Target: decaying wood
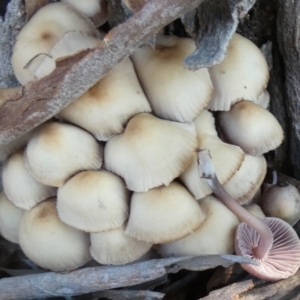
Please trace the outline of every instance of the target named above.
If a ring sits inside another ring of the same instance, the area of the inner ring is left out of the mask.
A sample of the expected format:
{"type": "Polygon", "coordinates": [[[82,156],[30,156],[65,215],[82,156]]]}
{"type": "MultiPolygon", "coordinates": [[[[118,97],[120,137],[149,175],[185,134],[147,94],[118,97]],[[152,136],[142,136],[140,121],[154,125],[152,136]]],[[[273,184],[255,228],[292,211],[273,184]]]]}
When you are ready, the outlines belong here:
{"type": "Polygon", "coordinates": [[[297,179],[300,179],[300,102],[300,46],[299,31],[300,27],[299,23],[300,5],[300,1],[286,0],[278,0],[278,6],[277,35],[280,51],[284,60],[285,74],[285,98],[289,119],[289,125],[291,133],[290,136],[290,160],[293,166],[294,174],[297,179]]]}
{"type": "Polygon", "coordinates": [[[16,300],[60,296],[65,297],[84,294],[98,291],[123,287],[128,287],[156,279],[163,276],[168,273],[176,273],[182,269],[193,270],[203,270],[215,267],[221,265],[227,267],[235,262],[246,263],[254,263],[252,260],[234,255],[211,255],[207,256],[173,258],[153,260],[121,266],[106,266],[85,268],[64,274],[50,272],[46,273],[6,278],[0,280],[0,300],[16,300]]]}
{"type": "Polygon", "coordinates": [[[195,7],[200,4],[203,0],[188,0],[184,1],[178,0],[149,0],[141,10],[124,23],[112,29],[101,43],[93,50],[84,52],[72,58],[61,61],[53,73],[39,81],[27,84],[24,88],[22,97],[18,99],[11,99],[4,104],[0,109],[0,144],[5,144],[25,133],[42,123],[56,114],[73,100],[80,96],[101,78],[112,69],[115,65],[128,56],[140,45],[156,32],[182,14],[195,7]]]}
{"type": "Polygon", "coordinates": [[[223,1],[207,1],[203,3],[198,7],[199,29],[196,40],[196,45],[197,47],[195,51],[185,59],[185,64],[187,68],[194,71],[201,68],[209,67],[218,63],[223,60],[226,54],[226,50],[229,42],[236,30],[240,19],[242,19],[254,4],[256,0],[225,0],[223,1]]]}

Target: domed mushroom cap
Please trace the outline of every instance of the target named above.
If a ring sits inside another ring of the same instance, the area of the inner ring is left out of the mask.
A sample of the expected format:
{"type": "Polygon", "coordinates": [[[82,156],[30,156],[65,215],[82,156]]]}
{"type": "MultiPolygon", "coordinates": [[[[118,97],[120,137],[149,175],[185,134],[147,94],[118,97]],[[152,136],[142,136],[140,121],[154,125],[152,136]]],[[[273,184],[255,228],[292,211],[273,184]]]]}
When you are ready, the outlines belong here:
{"type": "Polygon", "coordinates": [[[35,80],[35,76],[31,72],[28,66],[34,58],[41,59],[43,60],[45,57],[58,41],[69,31],[79,31],[97,37],[99,35],[91,21],[86,17],[75,10],[74,8],[67,4],[63,3],[53,3],[45,6],[38,11],[21,30],[18,36],[13,50],[12,61],[14,72],[19,82],[23,85],[30,81],[35,80]],[[40,53],[45,55],[43,57],[39,58],[40,53]]]}
{"type": "Polygon", "coordinates": [[[262,156],[255,156],[246,154],[243,162],[241,166],[235,173],[231,179],[224,184],[224,189],[237,201],[242,205],[249,204],[252,199],[255,195],[259,189],[265,177],[267,170],[267,166],[266,159],[262,156]]]}
{"type": "Polygon", "coordinates": [[[127,220],[129,213],[129,208],[130,192],[126,189],[124,181],[116,175],[104,170],[97,171],[85,171],[77,174],[66,182],[63,186],[58,189],[57,200],[57,207],[60,219],[67,224],[78,229],[88,232],[96,232],[110,230],[121,226],[127,220]]]}
{"type": "Polygon", "coordinates": [[[236,232],[235,246],[236,254],[251,258],[256,260],[261,264],[257,265],[241,265],[245,270],[251,274],[261,279],[274,281],[286,278],[294,274],[298,270],[300,263],[300,242],[296,233],[292,227],[281,219],[273,218],[262,218],[263,222],[267,224],[273,233],[274,238],[272,247],[267,255],[261,259],[256,259],[252,249],[256,248],[260,239],[260,235],[251,227],[244,223],[240,224],[236,232]]]}
{"type": "Polygon", "coordinates": [[[127,58],[116,66],[103,78],[79,98],[73,102],[59,113],[57,117],[75,124],[89,131],[99,140],[107,141],[111,136],[122,133],[127,122],[131,117],[138,113],[145,112],[151,112],[151,108],[147,100],[139,83],[131,61],[127,58]]]}
{"type": "Polygon", "coordinates": [[[183,62],[186,56],[195,51],[195,42],[191,39],[172,36],[158,36],[156,39],[156,48],[145,47],[137,50],[132,56],[133,61],[139,78],[146,95],[156,116],[173,121],[186,122],[192,121],[200,111],[204,109],[210,99],[213,88],[211,82],[207,69],[202,69],[192,72],[184,68],[183,62]]]}
{"type": "Polygon", "coordinates": [[[2,177],[3,189],[5,193],[11,202],[16,206],[23,209],[28,210],[35,206],[38,203],[42,201],[55,195],[56,193],[56,188],[48,186],[36,181],[29,173],[25,166],[23,155],[23,151],[18,151],[5,161],[2,171],[2,177]]]}
{"type": "Polygon", "coordinates": [[[205,216],[198,204],[189,192],[180,184],[176,182],[172,182],[169,186],[162,186],[155,188],[143,193],[133,193],[131,200],[130,214],[125,233],[141,241],[157,244],[158,243],[165,243],[179,239],[189,234],[198,228],[202,223],[205,217],[205,216]]]}
{"type": "Polygon", "coordinates": [[[24,212],[24,210],[19,208],[15,206],[11,203],[3,192],[1,192],[0,195],[0,234],[7,240],[13,243],[19,243],[18,233],[20,220],[24,212]]]}
{"type": "Polygon", "coordinates": [[[208,109],[216,111],[217,110],[226,111],[230,109],[231,105],[243,99],[251,101],[255,101],[262,92],[266,88],[269,77],[268,65],[264,56],[258,47],[254,43],[238,34],[235,34],[229,44],[227,50],[227,55],[222,62],[208,69],[214,88],[212,98],[207,107],[208,109]]]}
{"type": "Polygon", "coordinates": [[[93,258],[101,264],[108,264],[117,265],[126,264],[134,261],[139,259],[150,250],[153,244],[149,243],[143,242],[129,236],[124,233],[125,226],[108,231],[97,233],[91,233],[91,244],[90,251],[93,258]]]}
{"type": "Polygon", "coordinates": [[[54,197],[39,204],[29,211],[25,212],[20,222],[19,231],[19,241],[21,248],[29,259],[37,265],[43,268],[58,272],[75,269],[83,265],[90,260],[89,245],[89,236],[88,234],[68,226],[59,219],[56,209],[56,205],[54,197]]]}
{"type": "Polygon", "coordinates": [[[260,196],[259,203],[267,217],[274,217],[282,219],[291,225],[295,225],[300,218],[300,195],[298,189],[292,185],[290,184],[285,186],[281,186],[275,185],[270,187],[260,196]]]}
{"type": "Polygon", "coordinates": [[[118,135],[110,139],[106,144],[104,152],[105,162],[106,169],[115,173],[124,178],[128,189],[138,192],[143,192],[163,184],[167,185],[175,178],[187,168],[192,158],[193,153],[196,148],[196,132],[193,124],[189,123],[180,123],[163,120],[149,114],[143,113],[135,116],[129,121],[123,134],[118,135]]]}
{"type": "Polygon", "coordinates": [[[32,137],[28,143],[25,153],[25,160],[26,166],[29,172],[34,179],[46,185],[60,187],[69,178],[74,174],[82,170],[95,170],[100,168],[102,164],[102,154],[103,150],[102,145],[98,144],[91,134],[79,128],[72,125],[56,122],[50,122],[42,126],[32,137]]]}
{"type": "Polygon", "coordinates": [[[219,113],[219,122],[226,141],[239,146],[247,153],[254,155],[260,155],[276,148],[282,143],[284,136],[282,128],[276,118],[268,111],[261,106],[248,101],[241,101],[233,106],[230,111],[219,113]]]}
{"type": "Polygon", "coordinates": [[[234,239],[235,231],[239,223],[238,218],[228,209],[213,196],[209,196],[198,202],[205,216],[204,220],[199,228],[189,235],[179,240],[164,244],[158,246],[158,251],[163,257],[178,256],[213,254],[222,254],[226,253],[231,254],[234,252],[234,239]]]}

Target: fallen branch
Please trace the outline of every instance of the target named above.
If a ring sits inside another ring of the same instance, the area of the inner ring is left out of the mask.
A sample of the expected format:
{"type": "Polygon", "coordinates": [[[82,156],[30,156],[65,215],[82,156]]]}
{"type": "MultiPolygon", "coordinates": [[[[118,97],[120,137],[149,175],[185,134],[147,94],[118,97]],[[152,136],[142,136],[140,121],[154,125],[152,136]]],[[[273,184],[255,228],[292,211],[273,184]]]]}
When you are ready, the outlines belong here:
{"type": "Polygon", "coordinates": [[[45,273],[0,279],[0,300],[16,300],[38,298],[45,298],[58,296],[65,297],[79,295],[98,291],[124,287],[128,287],[156,279],[163,276],[168,273],[175,273],[183,269],[201,271],[221,265],[227,267],[236,262],[243,263],[254,263],[252,260],[237,256],[231,255],[211,255],[207,256],[173,258],[152,260],[148,261],[121,266],[109,266],[93,267],[81,269],[65,274],[49,272],[45,273]]]}
{"type": "Polygon", "coordinates": [[[59,62],[54,72],[40,81],[27,84],[24,88],[22,97],[16,97],[7,101],[1,106],[0,113],[0,144],[6,144],[32,129],[57,114],[59,111],[81,95],[92,86],[118,63],[130,54],[151,36],[157,32],[163,27],[184,13],[200,4],[204,0],[149,0],[141,10],[124,23],[114,28],[109,32],[104,40],[95,49],[83,52],[71,58],[59,62]]]}

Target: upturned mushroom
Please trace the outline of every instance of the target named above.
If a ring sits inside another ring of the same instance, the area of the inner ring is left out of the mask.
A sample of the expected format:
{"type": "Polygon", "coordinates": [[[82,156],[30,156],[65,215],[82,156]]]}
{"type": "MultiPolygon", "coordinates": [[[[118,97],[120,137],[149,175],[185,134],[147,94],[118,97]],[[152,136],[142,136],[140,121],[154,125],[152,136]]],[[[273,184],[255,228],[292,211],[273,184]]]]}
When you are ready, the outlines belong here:
{"type": "Polygon", "coordinates": [[[128,57],[116,66],[103,78],[85,93],[60,112],[57,117],[75,124],[89,131],[99,140],[107,141],[110,137],[123,132],[126,124],[130,118],[139,113],[146,112],[151,112],[151,108],[147,100],[139,83],[131,61],[128,57]]]}
{"type": "Polygon", "coordinates": [[[85,264],[91,259],[89,251],[90,242],[88,234],[71,227],[62,222],[59,218],[57,213],[55,199],[51,198],[38,204],[32,209],[24,213],[19,225],[19,243],[26,256],[35,264],[43,268],[58,272],[66,271],[75,269],[85,264]]]}
{"type": "Polygon", "coordinates": [[[210,74],[214,89],[211,100],[206,108],[215,111],[228,111],[233,104],[243,99],[251,101],[256,101],[257,99],[266,88],[269,78],[269,72],[267,63],[265,58],[261,51],[254,43],[238,34],[234,34],[227,48],[227,55],[222,62],[208,69],[210,74]]]}
{"type": "Polygon", "coordinates": [[[6,160],[3,166],[2,173],[2,179],[3,189],[9,200],[16,206],[25,210],[29,210],[30,209],[40,202],[55,195],[56,195],[56,188],[48,186],[36,181],[29,173],[25,166],[23,156],[23,151],[18,151],[6,160]]]}
{"type": "Polygon", "coordinates": [[[91,239],[91,244],[90,251],[93,258],[101,264],[109,265],[107,264],[117,265],[126,264],[135,261],[139,259],[151,249],[152,245],[151,243],[143,242],[129,236],[124,233],[125,225],[118,228],[113,229],[108,231],[96,233],[91,233],[90,237],[91,239]]]}
{"type": "MultiPolygon", "coordinates": [[[[21,30],[18,36],[13,50],[12,59],[12,65],[16,76],[19,82],[24,85],[30,81],[35,80],[51,73],[53,69],[53,62],[55,67],[55,61],[49,53],[56,44],[67,32],[74,31],[82,32],[82,34],[98,40],[99,34],[95,29],[93,23],[86,17],[78,12],[71,6],[65,3],[52,3],[45,6],[35,13],[33,17],[29,21],[21,30]],[[40,75],[38,69],[45,60],[50,64],[48,71],[44,69],[43,70],[40,75]]],[[[91,45],[81,44],[81,49],[85,49],[91,45]]],[[[74,53],[73,50],[69,55],[74,53]]],[[[78,51],[78,47],[74,52],[78,51]]]]}
{"type": "Polygon", "coordinates": [[[234,213],[242,222],[237,229],[235,239],[235,248],[236,254],[248,257],[258,261],[259,265],[241,265],[245,270],[259,278],[272,281],[283,279],[293,275],[298,269],[300,265],[300,241],[295,231],[289,224],[278,218],[269,218],[259,219],[239,205],[224,189],[220,183],[215,173],[211,159],[207,150],[200,150],[198,153],[199,175],[205,177],[207,181],[217,198],[234,213]]]}
{"type": "Polygon", "coordinates": [[[278,147],[282,143],[284,136],[283,131],[278,121],[270,112],[259,105],[248,101],[240,101],[233,106],[228,112],[220,112],[218,117],[222,134],[227,142],[240,146],[245,152],[254,155],[261,155],[278,147]]]}
{"type": "Polygon", "coordinates": [[[148,47],[144,47],[139,49],[131,56],[143,88],[155,115],[161,118],[173,121],[184,122],[191,122],[197,115],[209,102],[213,88],[211,82],[207,69],[202,69],[192,72],[184,68],[183,62],[186,56],[193,52],[195,48],[195,43],[192,39],[173,36],[157,36],[155,50],[148,47]]]}
{"type": "Polygon", "coordinates": [[[137,192],[144,192],[152,188],[162,185],[167,185],[187,168],[191,160],[196,147],[196,132],[193,123],[178,123],[160,119],[150,114],[142,113],[133,117],[128,123],[124,133],[113,137],[107,142],[104,150],[105,168],[115,173],[124,178],[128,189],[137,192]]]}
{"type": "Polygon", "coordinates": [[[0,194],[0,234],[7,240],[13,243],[19,243],[19,233],[18,235],[20,221],[24,212],[24,210],[13,205],[2,191],[0,194]]]}
{"type": "Polygon", "coordinates": [[[127,219],[129,214],[129,202],[131,194],[125,187],[125,182],[118,176],[105,170],[89,171],[80,172],[67,181],[63,186],[58,189],[57,198],[57,208],[60,219],[65,223],[75,228],[88,232],[99,232],[114,229],[122,226],[127,219]]]}
{"type": "Polygon", "coordinates": [[[197,202],[184,186],[179,183],[173,181],[170,185],[157,187],[146,192],[133,193],[131,200],[129,220],[126,227],[125,234],[142,241],[155,244],[170,242],[181,238],[189,234],[198,228],[202,223],[205,218],[205,214],[201,209],[197,202]]]}
{"type": "Polygon", "coordinates": [[[102,164],[103,146],[96,141],[91,134],[75,126],[69,124],[57,122],[50,122],[45,124],[36,132],[33,135],[29,141],[24,154],[26,167],[33,178],[37,181],[49,186],[59,187],[63,185],[66,180],[79,171],[84,170],[99,170],[102,164]]]}

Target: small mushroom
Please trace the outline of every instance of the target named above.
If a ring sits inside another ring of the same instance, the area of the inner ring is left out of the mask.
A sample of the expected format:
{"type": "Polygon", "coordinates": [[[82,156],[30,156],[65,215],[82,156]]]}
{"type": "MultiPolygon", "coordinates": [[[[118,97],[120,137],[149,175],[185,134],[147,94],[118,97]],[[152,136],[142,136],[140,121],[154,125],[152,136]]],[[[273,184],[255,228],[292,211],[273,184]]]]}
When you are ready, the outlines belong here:
{"type": "Polygon", "coordinates": [[[96,170],[100,168],[102,164],[102,154],[103,150],[102,146],[95,140],[91,134],[75,126],[68,124],[56,122],[50,122],[45,124],[36,132],[33,135],[29,141],[24,154],[26,167],[33,178],[39,182],[49,186],[59,187],[63,185],[66,180],[79,171],[84,170],[96,170]]]}
{"type": "Polygon", "coordinates": [[[236,254],[248,257],[257,261],[259,265],[241,265],[245,270],[261,279],[274,281],[286,278],[294,274],[298,269],[300,265],[300,244],[298,236],[292,227],[287,223],[277,218],[269,218],[259,219],[241,206],[226,192],[220,183],[215,173],[214,168],[207,150],[198,151],[199,175],[205,177],[207,181],[217,198],[239,218],[243,222],[237,228],[235,240],[235,246],[236,254]]]}
{"type": "Polygon", "coordinates": [[[127,220],[129,213],[129,208],[130,192],[126,189],[124,181],[116,175],[105,170],[97,171],[85,171],[77,174],[67,181],[63,186],[58,189],[57,200],[57,208],[60,219],[67,224],[75,228],[88,232],[97,232],[109,230],[120,227],[127,220]]]}
{"type": "Polygon", "coordinates": [[[300,218],[300,195],[298,189],[294,186],[290,184],[284,185],[273,185],[265,190],[259,199],[259,204],[264,212],[268,217],[274,217],[282,219],[291,225],[295,225],[300,218]]]}
{"type": "Polygon", "coordinates": [[[106,169],[115,173],[124,178],[128,189],[137,192],[144,192],[152,188],[162,185],[168,185],[173,179],[177,177],[186,169],[190,162],[193,154],[196,148],[196,132],[193,123],[178,123],[160,119],[144,112],[133,117],[128,123],[124,133],[111,138],[106,144],[104,151],[105,165],[106,169]]]}
{"type": "Polygon", "coordinates": [[[2,177],[3,189],[9,200],[16,206],[25,210],[29,210],[33,207],[38,203],[46,199],[56,195],[56,188],[48,186],[36,181],[34,178],[32,178],[25,166],[23,155],[23,151],[18,151],[8,158],[5,162],[3,166],[2,173],[2,177]]]}
{"type": "Polygon", "coordinates": [[[91,259],[89,251],[89,235],[67,225],[60,220],[57,213],[55,199],[51,198],[38,204],[32,209],[24,213],[19,225],[19,243],[26,256],[35,264],[43,268],[58,272],[66,271],[75,269],[85,264],[91,259]]]}
{"type": "Polygon", "coordinates": [[[278,147],[282,143],[284,136],[283,131],[278,121],[270,112],[259,105],[248,101],[240,101],[233,106],[229,112],[220,112],[218,116],[221,130],[227,142],[240,146],[246,153],[253,155],[261,155],[278,147]]]}
{"type": "Polygon", "coordinates": [[[19,243],[18,230],[19,232],[19,224],[22,216],[24,212],[24,210],[17,207],[11,202],[10,202],[6,196],[2,191],[0,194],[0,234],[7,240],[13,243],[19,243]]]}
{"type": "Polygon", "coordinates": [[[211,100],[206,108],[215,111],[228,111],[233,104],[243,99],[251,101],[256,101],[266,87],[269,79],[269,72],[266,60],[262,52],[254,43],[238,34],[234,34],[227,48],[227,55],[222,62],[208,69],[210,74],[214,89],[211,100]]]}
{"type": "Polygon", "coordinates": [[[122,133],[126,124],[131,117],[142,112],[151,112],[151,108],[147,100],[139,83],[131,61],[128,57],[116,66],[103,78],[85,93],[60,112],[57,116],[62,120],[66,120],[79,126],[89,131],[99,140],[106,141],[114,135],[122,133]]]}
{"type": "Polygon", "coordinates": [[[125,225],[108,231],[96,233],[91,233],[91,244],[90,251],[93,258],[101,264],[108,264],[117,265],[126,264],[135,261],[139,259],[150,250],[153,244],[149,243],[143,242],[129,236],[124,233],[125,225]]]}
{"type": "Polygon", "coordinates": [[[205,68],[192,72],[184,68],[183,64],[185,57],[195,50],[195,42],[189,38],[181,38],[174,36],[157,36],[155,49],[148,47],[144,47],[139,49],[131,56],[142,86],[149,101],[155,115],[161,118],[173,121],[184,122],[191,122],[197,115],[209,102],[213,88],[208,72],[205,68]]]}
{"type": "Polygon", "coordinates": [[[190,193],[179,183],[173,182],[168,186],[162,186],[152,189],[147,192],[133,193],[131,200],[130,210],[130,214],[125,233],[130,236],[144,242],[152,243],[156,244],[170,242],[181,238],[189,234],[198,228],[202,223],[206,216],[196,201],[190,193]]]}

